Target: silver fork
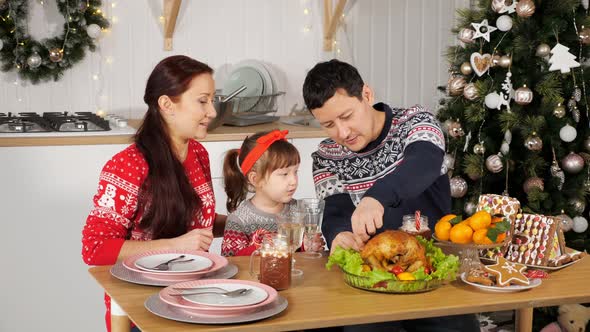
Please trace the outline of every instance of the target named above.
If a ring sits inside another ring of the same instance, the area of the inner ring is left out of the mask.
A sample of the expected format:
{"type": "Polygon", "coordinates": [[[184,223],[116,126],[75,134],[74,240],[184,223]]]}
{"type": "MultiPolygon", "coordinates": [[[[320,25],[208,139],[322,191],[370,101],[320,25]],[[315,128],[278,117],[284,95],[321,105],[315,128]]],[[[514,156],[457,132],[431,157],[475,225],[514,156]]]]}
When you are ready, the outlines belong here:
{"type": "Polygon", "coordinates": [[[152,267],[148,267],[138,264],[139,265],[145,268],[149,269],[162,271],[166,271],[170,269],[170,264],[175,263],[184,263],[189,262],[194,260],[195,259],[191,259],[183,261],[178,261],[181,259],[185,257],[185,255],[181,255],[177,257],[157,265],[158,266],[152,267]]]}
{"type": "Polygon", "coordinates": [[[233,297],[242,296],[248,294],[252,291],[252,289],[240,288],[242,289],[237,289],[232,291],[218,292],[211,291],[199,292],[191,292],[175,293],[171,293],[168,295],[175,296],[198,295],[207,294],[214,294],[223,296],[228,297],[233,297]]]}

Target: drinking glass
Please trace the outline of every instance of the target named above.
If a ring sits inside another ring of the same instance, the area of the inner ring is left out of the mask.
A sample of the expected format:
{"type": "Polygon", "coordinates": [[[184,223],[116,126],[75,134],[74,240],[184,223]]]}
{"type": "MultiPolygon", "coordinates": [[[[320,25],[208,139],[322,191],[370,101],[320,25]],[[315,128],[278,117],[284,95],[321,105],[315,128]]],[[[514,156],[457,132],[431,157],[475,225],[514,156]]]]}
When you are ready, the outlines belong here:
{"type": "Polygon", "coordinates": [[[295,268],[295,262],[294,253],[302,244],[303,240],[304,214],[297,210],[293,210],[289,212],[278,216],[278,234],[284,235],[290,247],[292,260],[291,271],[291,276],[298,277],[303,275],[303,271],[295,268]]]}
{"type": "Polygon", "coordinates": [[[318,258],[322,257],[321,251],[323,251],[323,248],[313,248],[314,239],[321,237],[321,228],[325,201],[315,198],[304,198],[297,201],[297,210],[304,214],[304,244],[305,252],[302,254],[307,258],[318,258]]]}

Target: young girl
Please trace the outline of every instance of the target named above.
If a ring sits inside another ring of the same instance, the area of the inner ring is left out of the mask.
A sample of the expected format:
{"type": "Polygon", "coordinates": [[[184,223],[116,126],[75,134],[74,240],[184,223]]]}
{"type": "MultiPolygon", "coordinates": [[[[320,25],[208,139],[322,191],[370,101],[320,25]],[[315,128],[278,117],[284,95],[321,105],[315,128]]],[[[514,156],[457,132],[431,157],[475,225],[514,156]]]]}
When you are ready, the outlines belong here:
{"type": "Polygon", "coordinates": [[[300,157],[296,148],[285,139],[288,131],[275,130],[270,132],[257,133],[245,139],[240,149],[229,150],[225,158],[223,170],[226,193],[228,197],[227,204],[227,209],[230,214],[227,220],[222,243],[222,255],[227,256],[250,255],[257,247],[261,243],[263,234],[277,231],[277,215],[286,214],[297,206],[293,197],[298,184],[297,172],[300,164],[300,157]],[[249,191],[253,191],[254,195],[249,199],[245,199],[249,191]]]}

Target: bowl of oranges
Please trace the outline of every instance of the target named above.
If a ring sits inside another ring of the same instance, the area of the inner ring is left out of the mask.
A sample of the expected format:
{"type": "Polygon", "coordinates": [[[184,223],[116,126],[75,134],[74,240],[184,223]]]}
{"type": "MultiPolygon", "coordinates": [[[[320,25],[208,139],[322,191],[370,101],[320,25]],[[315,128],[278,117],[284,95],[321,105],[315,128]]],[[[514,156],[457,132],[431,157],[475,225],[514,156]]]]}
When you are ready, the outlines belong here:
{"type": "Polygon", "coordinates": [[[492,215],[484,210],[482,210],[463,220],[461,216],[451,214],[443,216],[435,225],[433,237],[437,242],[436,244],[447,254],[451,253],[460,255],[461,267],[461,272],[467,271],[479,265],[479,250],[486,249],[490,249],[503,246],[510,243],[511,225],[507,218],[503,215],[492,215]]]}

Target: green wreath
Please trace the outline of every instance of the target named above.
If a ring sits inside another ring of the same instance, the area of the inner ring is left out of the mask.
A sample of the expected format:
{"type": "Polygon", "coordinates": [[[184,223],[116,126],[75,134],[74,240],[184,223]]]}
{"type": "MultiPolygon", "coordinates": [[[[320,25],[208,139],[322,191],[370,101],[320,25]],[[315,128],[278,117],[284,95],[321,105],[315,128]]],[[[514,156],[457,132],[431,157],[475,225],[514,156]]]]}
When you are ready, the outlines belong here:
{"type": "Polygon", "coordinates": [[[56,0],[59,12],[65,17],[63,33],[56,37],[38,41],[33,39],[27,34],[28,0],[0,0],[0,55],[1,69],[5,72],[16,69],[20,78],[30,81],[34,84],[52,79],[56,81],[60,79],[65,71],[84,58],[86,48],[95,51],[96,47],[95,41],[92,37],[97,38],[100,33],[100,29],[107,28],[110,23],[104,18],[100,9],[102,0],[56,0]]]}

